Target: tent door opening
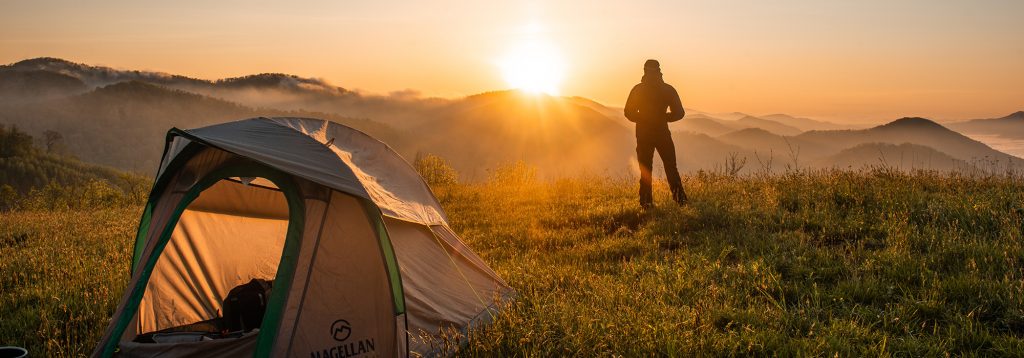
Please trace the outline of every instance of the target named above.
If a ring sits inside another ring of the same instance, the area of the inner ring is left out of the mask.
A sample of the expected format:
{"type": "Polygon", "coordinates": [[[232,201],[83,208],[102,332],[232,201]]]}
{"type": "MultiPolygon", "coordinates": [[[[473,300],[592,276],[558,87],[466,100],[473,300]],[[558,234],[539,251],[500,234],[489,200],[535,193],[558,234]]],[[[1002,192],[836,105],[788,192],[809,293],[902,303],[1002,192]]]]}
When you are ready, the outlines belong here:
{"type": "Polygon", "coordinates": [[[289,176],[267,167],[246,163],[239,165],[227,165],[208,174],[189,189],[158,240],[157,247],[143,265],[139,283],[144,289],[133,295],[119,321],[123,328],[118,333],[124,354],[126,345],[140,348],[148,343],[171,343],[213,348],[212,344],[234,351],[263,351],[269,348],[270,340],[258,338],[260,330],[276,330],[280,318],[281,306],[290,284],[287,279],[295,269],[294,254],[302,234],[304,211],[298,191],[289,176]]]}
{"type": "Polygon", "coordinates": [[[218,181],[204,191],[182,212],[170,237],[154,268],[139,308],[138,337],[134,340],[160,343],[238,337],[255,329],[262,323],[284,246],[288,224],[288,208],[286,198],[271,181],[257,177],[229,177],[218,181]]]}

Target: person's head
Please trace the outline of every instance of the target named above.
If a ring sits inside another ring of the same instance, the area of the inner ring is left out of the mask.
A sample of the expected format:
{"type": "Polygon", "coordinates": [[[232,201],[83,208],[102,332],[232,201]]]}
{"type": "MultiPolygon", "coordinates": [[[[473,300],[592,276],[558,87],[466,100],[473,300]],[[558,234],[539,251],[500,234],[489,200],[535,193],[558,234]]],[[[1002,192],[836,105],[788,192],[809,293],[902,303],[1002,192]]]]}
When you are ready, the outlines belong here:
{"type": "Polygon", "coordinates": [[[660,68],[660,64],[657,60],[651,59],[647,59],[644,65],[644,75],[641,81],[643,82],[662,81],[662,74],[660,68]]]}
{"type": "Polygon", "coordinates": [[[645,61],[644,67],[645,73],[653,71],[654,72],[660,73],[660,64],[657,60],[653,59],[649,59],[645,61]]]}

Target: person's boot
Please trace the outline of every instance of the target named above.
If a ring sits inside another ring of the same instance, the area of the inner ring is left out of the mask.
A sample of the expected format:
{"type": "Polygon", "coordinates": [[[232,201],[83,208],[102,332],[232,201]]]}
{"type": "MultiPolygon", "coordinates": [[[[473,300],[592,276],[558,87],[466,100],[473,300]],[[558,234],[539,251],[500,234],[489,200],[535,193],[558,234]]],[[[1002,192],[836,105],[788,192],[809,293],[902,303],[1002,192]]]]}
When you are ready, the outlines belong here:
{"type": "Polygon", "coordinates": [[[641,183],[639,194],[639,198],[640,206],[642,211],[646,211],[650,210],[653,206],[653,191],[649,184],[641,183]]]}
{"type": "Polygon", "coordinates": [[[672,197],[675,202],[681,206],[685,206],[688,202],[688,199],[685,193],[685,191],[681,186],[677,188],[671,188],[672,197]]]}
{"type": "Polygon", "coordinates": [[[652,210],[653,208],[653,203],[647,202],[641,202],[640,205],[641,212],[648,212],[652,210]]]}

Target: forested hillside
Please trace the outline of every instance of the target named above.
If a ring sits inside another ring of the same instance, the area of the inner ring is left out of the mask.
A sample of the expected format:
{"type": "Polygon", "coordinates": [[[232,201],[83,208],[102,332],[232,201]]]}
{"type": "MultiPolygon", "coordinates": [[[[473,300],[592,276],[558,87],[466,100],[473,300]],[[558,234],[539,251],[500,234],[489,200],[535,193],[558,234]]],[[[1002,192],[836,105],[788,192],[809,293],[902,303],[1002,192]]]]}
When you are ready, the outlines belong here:
{"type": "Polygon", "coordinates": [[[35,146],[33,137],[15,127],[0,126],[0,211],[15,208],[26,208],[87,207],[91,205],[109,205],[115,202],[141,202],[147,192],[150,182],[148,178],[105,167],[84,163],[66,154],[60,153],[61,143],[56,134],[51,134],[46,143],[46,149],[35,146]]]}

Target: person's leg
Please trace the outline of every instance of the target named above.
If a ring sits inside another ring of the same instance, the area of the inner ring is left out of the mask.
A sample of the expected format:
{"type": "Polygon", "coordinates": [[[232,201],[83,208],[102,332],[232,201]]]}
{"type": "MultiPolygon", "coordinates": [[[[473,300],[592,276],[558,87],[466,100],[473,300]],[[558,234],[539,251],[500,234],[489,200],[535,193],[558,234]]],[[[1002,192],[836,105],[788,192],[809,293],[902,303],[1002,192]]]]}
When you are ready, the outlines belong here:
{"type": "Polygon", "coordinates": [[[652,186],[652,173],[653,158],[655,147],[650,138],[643,138],[638,136],[636,150],[640,173],[640,179],[639,200],[642,208],[647,208],[653,205],[652,186]]]}
{"type": "Polygon", "coordinates": [[[673,142],[670,134],[666,134],[658,138],[656,145],[657,151],[664,164],[666,176],[669,185],[673,200],[682,205],[686,203],[687,199],[685,192],[682,185],[676,162],[676,155],[673,142]]]}

